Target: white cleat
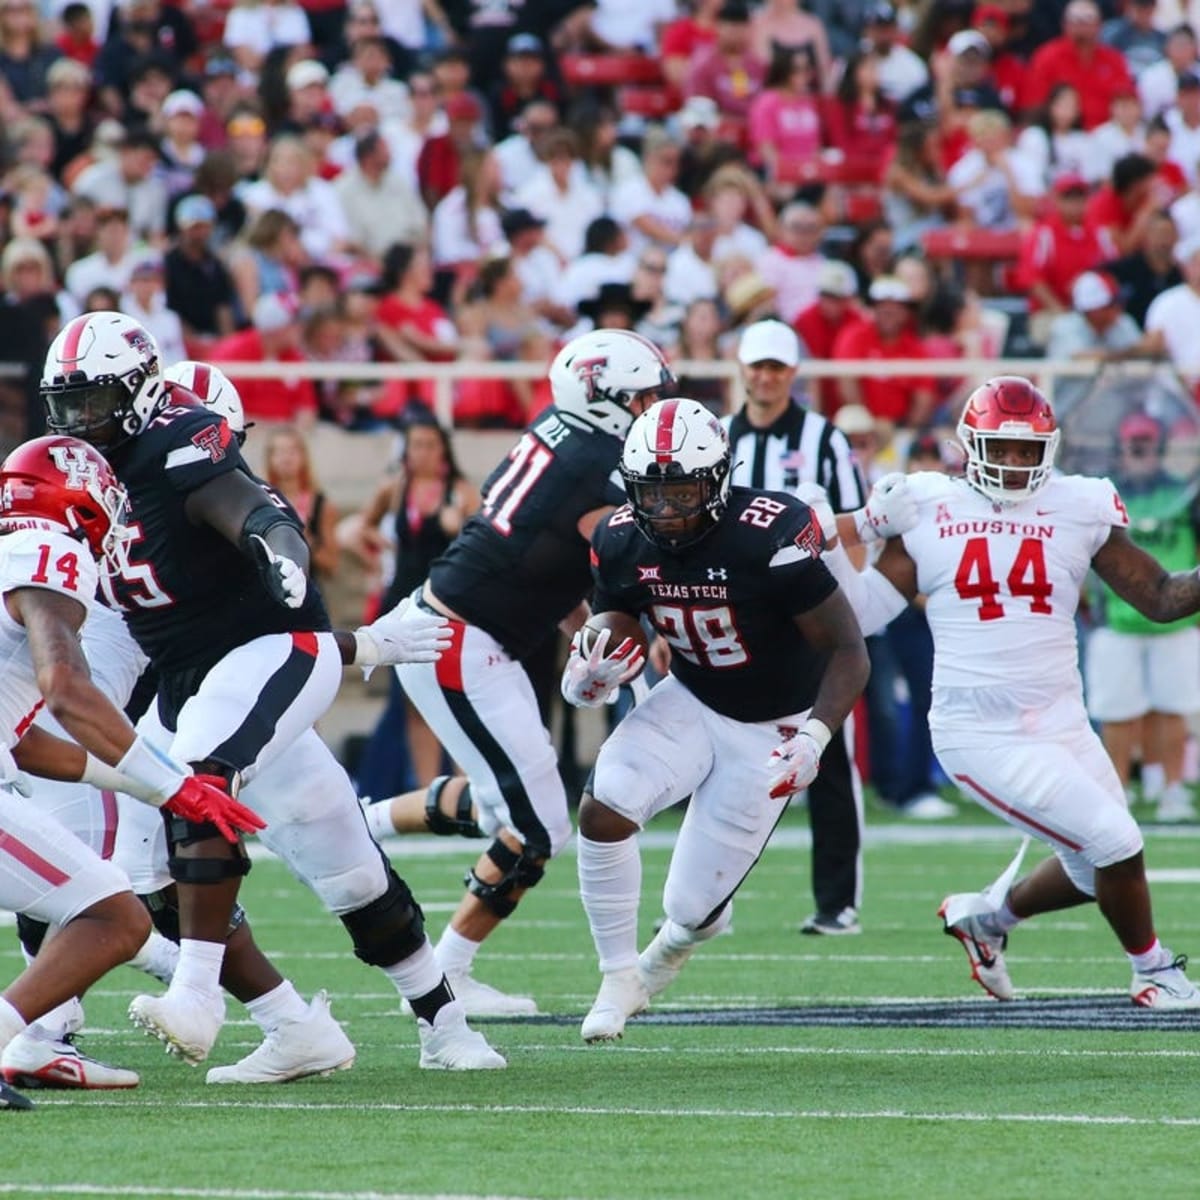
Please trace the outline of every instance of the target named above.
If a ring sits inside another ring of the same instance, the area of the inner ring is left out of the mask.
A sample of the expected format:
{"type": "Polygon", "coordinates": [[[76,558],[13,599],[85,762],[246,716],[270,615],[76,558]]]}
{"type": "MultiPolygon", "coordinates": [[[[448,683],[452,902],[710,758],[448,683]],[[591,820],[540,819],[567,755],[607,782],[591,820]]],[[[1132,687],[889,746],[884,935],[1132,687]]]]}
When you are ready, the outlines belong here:
{"type": "Polygon", "coordinates": [[[492,986],[475,979],[468,973],[447,975],[447,980],[454,995],[461,1003],[467,1017],[499,1017],[536,1015],[539,1009],[533,997],[507,994],[492,986]]]}
{"type": "Polygon", "coordinates": [[[423,1069],[464,1071],[504,1069],[507,1065],[506,1060],[490,1046],[482,1034],[470,1029],[461,1006],[452,1002],[439,1010],[432,1025],[422,1018],[417,1021],[421,1050],[419,1066],[423,1069]]]}
{"type": "Polygon", "coordinates": [[[596,999],[581,1025],[581,1037],[588,1043],[616,1040],[622,1037],[627,1018],[643,1011],[648,1007],[650,996],[638,966],[604,974],[596,999]]]}
{"type": "Polygon", "coordinates": [[[164,1043],[168,1053],[178,1056],[190,1065],[196,1066],[207,1057],[218,1035],[225,1017],[225,1002],[223,993],[208,1001],[194,992],[173,994],[169,992],[159,997],[141,995],[134,997],[127,1012],[133,1023],[164,1043]]]}
{"type": "Polygon", "coordinates": [[[127,1089],[137,1087],[141,1079],[136,1072],[104,1064],[85,1055],[69,1041],[47,1039],[27,1030],[9,1042],[0,1058],[0,1074],[7,1083],[23,1089],[46,1088],[92,1090],[127,1089]]]}
{"type": "Polygon", "coordinates": [[[693,943],[682,948],[668,946],[666,934],[670,926],[666,924],[639,956],[638,970],[648,998],[652,999],[666,989],[675,980],[683,966],[693,953],[698,943],[693,943]]]}
{"type": "Polygon", "coordinates": [[[245,1057],[232,1065],[211,1068],[205,1077],[208,1084],[244,1084],[282,1083],[314,1075],[329,1075],[336,1071],[348,1070],[355,1064],[356,1048],[331,1014],[327,994],[323,989],[315,995],[304,1018],[296,1021],[285,1021],[267,1033],[261,1045],[245,1057]]]}
{"type": "Polygon", "coordinates": [[[1174,783],[1167,786],[1158,800],[1155,813],[1155,820],[1164,823],[1192,822],[1196,820],[1196,814],[1191,794],[1184,783],[1174,783]]]}
{"type": "Polygon", "coordinates": [[[945,898],[937,912],[944,922],[944,932],[956,938],[964,948],[971,966],[971,976],[986,991],[998,1000],[1006,1001],[1014,999],[1015,993],[1003,956],[1008,937],[986,933],[981,924],[979,915],[972,913],[958,915],[959,911],[977,901],[977,894],[953,894],[945,898]]]}
{"type": "Polygon", "coordinates": [[[1168,959],[1158,968],[1134,972],[1131,988],[1131,998],[1134,1005],[1161,1011],[1200,1009],[1200,991],[1184,974],[1188,959],[1185,955],[1172,956],[1168,950],[1168,959]]]}

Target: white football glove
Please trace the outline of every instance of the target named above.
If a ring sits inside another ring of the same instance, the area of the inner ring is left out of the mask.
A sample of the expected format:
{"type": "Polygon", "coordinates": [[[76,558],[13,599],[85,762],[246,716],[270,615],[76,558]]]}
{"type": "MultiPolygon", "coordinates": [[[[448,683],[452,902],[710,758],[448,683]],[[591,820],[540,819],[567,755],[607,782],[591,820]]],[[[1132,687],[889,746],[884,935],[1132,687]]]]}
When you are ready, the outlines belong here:
{"type": "Polygon", "coordinates": [[[900,536],[914,528],[918,522],[919,512],[917,501],[909,488],[908,476],[895,472],[882,477],[873,487],[864,508],[854,514],[860,541],[866,544],[877,540],[900,536]]]}
{"type": "Polygon", "coordinates": [[[268,568],[264,575],[267,588],[274,599],[288,608],[297,609],[303,604],[307,590],[307,577],[302,567],[288,557],[275,554],[262,536],[252,533],[251,538],[260,548],[265,558],[268,568]]]}
{"type": "Polygon", "coordinates": [[[436,662],[453,641],[449,620],[440,614],[430,613],[420,609],[410,613],[411,599],[406,597],[400,603],[368,625],[359,627],[354,633],[356,644],[355,664],[364,668],[364,677],[368,678],[373,668],[380,665],[389,666],[401,663],[436,662]]]}
{"type": "Polygon", "coordinates": [[[810,719],[801,730],[786,739],[770,753],[767,765],[769,772],[769,794],[772,799],[783,799],[807,788],[817,776],[822,753],[831,736],[830,730],[820,720],[810,719]]]}
{"type": "Polygon", "coordinates": [[[818,484],[809,482],[800,484],[793,493],[812,510],[817,519],[828,548],[835,544],[838,536],[837,522],[825,488],[818,484]]]}
{"type": "Polygon", "coordinates": [[[581,649],[582,630],[578,630],[573,637],[570,652],[561,681],[561,693],[566,701],[576,707],[598,707],[606,703],[617,688],[633,679],[641,670],[644,664],[644,654],[631,637],[624,639],[609,656],[605,654],[611,631],[604,628],[595,637],[590,653],[585,657],[581,649]]]}

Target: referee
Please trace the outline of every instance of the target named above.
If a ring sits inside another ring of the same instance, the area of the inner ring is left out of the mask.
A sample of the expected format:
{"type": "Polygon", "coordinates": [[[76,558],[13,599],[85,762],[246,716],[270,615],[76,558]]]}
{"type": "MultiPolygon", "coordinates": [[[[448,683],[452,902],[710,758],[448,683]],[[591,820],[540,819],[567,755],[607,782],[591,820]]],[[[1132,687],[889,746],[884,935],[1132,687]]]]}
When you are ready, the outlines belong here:
{"type": "MultiPolygon", "coordinates": [[[[762,320],[745,328],[738,349],[747,400],[741,411],[727,421],[733,453],[732,484],[794,493],[800,484],[814,482],[824,487],[835,512],[855,510],[865,503],[864,485],[846,437],[828,420],[790,399],[800,357],[800,341],[791,327],[776,320],[762,320]]],[[[861,903],[861,849],[863,813],[861,783],[853,763],[853,727],[849,719],[831,741],[822,758],[819,776],[808,788],[808,808],[812,840],[812,883],[816,910],[801,926],[802,933],[840,935],[861,933],[858,911],[861,903]]]]}

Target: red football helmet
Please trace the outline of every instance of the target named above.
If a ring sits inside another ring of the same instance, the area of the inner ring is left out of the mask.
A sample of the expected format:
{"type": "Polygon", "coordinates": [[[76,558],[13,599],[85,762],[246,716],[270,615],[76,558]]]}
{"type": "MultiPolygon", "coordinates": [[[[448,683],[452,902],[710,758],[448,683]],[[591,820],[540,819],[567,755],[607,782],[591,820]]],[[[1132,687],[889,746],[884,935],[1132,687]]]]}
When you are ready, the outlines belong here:
{"type": "Polygon", "coordinates": [[[967,454],[966,480],[981,493],[996,502],[1011,503],[1030,497],[1048,482],[1060,440],[1057,422],[1049,401],[1031,382],[1019,376],[999,376],[985,382],[969,396],[957,431],[967,454]],[[1040,462],[1032,466],[1001,465],[990,461],[989,443],[999,440],[1016,440],[1037,442],[1042,446],[1040,462]],[[1023,485],[1008,486],[1022,474],[1026,475],[1023,485]]]}
{"type": "Polygon", "coordinates": [[[0,466],[0,529],[13,530],[38,522],[51,522],[86,540],[95,558],[108,572],[120,572],[128,563],[127,550],[131,535],[127,527],[128,498],[109,464],[98,451],[79,439],[54,434],[29,441],[11,452],[0,466]]]}

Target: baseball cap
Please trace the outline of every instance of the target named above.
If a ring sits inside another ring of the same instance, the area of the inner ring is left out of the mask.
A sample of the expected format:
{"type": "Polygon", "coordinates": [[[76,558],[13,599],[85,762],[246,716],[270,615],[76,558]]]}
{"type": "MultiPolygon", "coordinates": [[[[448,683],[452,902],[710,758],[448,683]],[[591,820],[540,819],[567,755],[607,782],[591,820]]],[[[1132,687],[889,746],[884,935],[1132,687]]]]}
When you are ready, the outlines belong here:
{"type": "Polygon", "coordinates": [[[1053,184],[1053,192],[1057,195],[1062,195],[1072,192],[1088,192],[1090,188],[1087,180],[1077,172],[1068,171],[1056,178],[1053,184]]]}
{"type": "Polygon", "coordinates": [[[869,410],[863,404],[846,404],[839,408],[834,418],[834,426],[847,436],[851,436],[872,433],[876,431],[876,420],[869,410]]]}
{"type": "Polygon", "coordinates": [[[907,283],[895,276],[881,276],[871,283],[868,294],[869,300],[875,303],[891,301],[908,304],[913,301],[912,293],[907,283]]]}
{"type": "Polygon", "coordinates": [[[204,78],[235,77],[238,73],[237,64],[232,58],[222,54],[217,54],[206,62],[204,69],[204,78]]]}
{"type": "Polygon", "coordinates": [[[161,277],[164,269],[162,259],[156,256],[147,256],[137,260],[131,268],[130,279],[145,278],[154,278],[161,277]]]}
{"type": "Polygon", "coordinates": [[[274,332],[285,328],[294,322],[295,314],[284,297],[273,293],[266,293],[258,298],[253,307],[252,320],[254,326],[261,332],[274,332]]]}
{"type": "Polygon", "coordinates": [[[818,293],[848,299],[857,293],[857,277],[853,268],[847,263],[832,259],[825,262],[818,273],[817,284],[818,293]]]}
{"type": "Polygon", "coordinates": [[[1073,283],[1071,291],[1072,304],[1077,312],[1086,313],[1105,307],[1115,302],[1117,298],[1117,289],[1108,277],[1097,272],[1088,271],[1079,275],[1073,283]]]}
{"type": "Polygon", "coordinates": [[[1002,6],[994,4],[984,4],[979,6],[973,11],[972,26],[976,28],[986,23],[995,23],[1007,29],[1008,23],[1008,13],[1002,6]]]}
{"type": "Polygon", "coordinates": [[[510,240],[519,234],[532,229],[541,229],[545,227],[546,221],[536,216],[526,208],[518,208],[507,211],[501,219],[501,228],[506,238],[510,240]]]}
{"type": "Polygon", "coordinates": [[[289,91],[299,90],[309,86],[327,84],[329,77],[328,71],[321,63],[311,59],[307,59],[294,63],[288,70],[286,76],[286,84],[289,91]]]}
{"type": "Polygon", "coordinates": [[[720,124],[720,111],[715,100],[707,96],[697,95],[688,99],[679,112],[678,119],[681,127],[685,130],[700,128],[717,129],[720,124]]]}
{"type": "Polygon", "coordinates": [[[990,57],[991,51],[990,43],[984,35],[972,29],[958,31],[948,40],[947,49],[952,56],[958,56],[972,51],[990,57]]]}
{"type": "Polygon", "coordinates": [[[1190,67],[1179,73],[1177,80],[1177,86],[1179,90],[1196,88],[1200,87],[1200,72],[1194,67],[1190,67]]]}
{"type": "Polygon", "coordinates": [[[897,12],[895,6],[889,2],[868,4],[863,20],[863,25],[880,24],[891,24],[897,22],[897,12]]]}
{"type": "Polygon", "coordinates": [[[478,121],[482,115],[480,105],[473,97],[466,93],[461,92],[453,94],[447,98],[443,105],[444,112],[448,120],[465,120],[478,121]]]}
{"type": "Polygon", "coordinates": [[[777,361],[789,367],[797,366],[800,360],[799,339],[791,327],[777,320],[763,320],[750,325],[743,331],[738,348],[738,360],[747,365],[765,361],[777,361]]]}
{"type": "Polygon", "coordinates": [[[545,50],[541,38],[531,33],[522,33],[514,36],[508,41],[506,51],[508,55],[528,55],[541,56],[545,50]]]}
{"type": "Polygon", "coordinates": [[[1147,439],[1158,441],[1162,439],[1164,431],[1159,422],[1145,412],[1136,411],[1123,418],[1118,427],[1118,435],[1121,441],[1130,441],[1147,439]]]}
{"type": "Polygon", "coordinates": [[[164,118],[185,114],[198,118],[203,114],[205,106],[201,98],[195,93],[186,89],[180,89],[169,93],[162,104],[161,113],[164,118]]]}
{"type": "Polygon", "coordinates": [[[175,211],[175,220],[177,227],[182,228],[197,224],[215,222],[216,216],[215,206],[207,196],[199,195],[191,195],[183,198],[179,203],[175,211]]]}

